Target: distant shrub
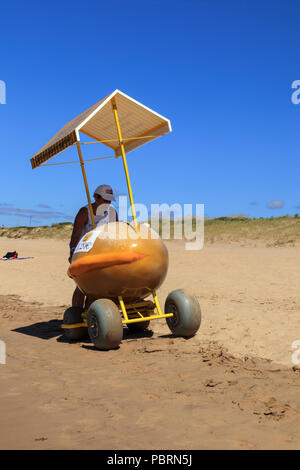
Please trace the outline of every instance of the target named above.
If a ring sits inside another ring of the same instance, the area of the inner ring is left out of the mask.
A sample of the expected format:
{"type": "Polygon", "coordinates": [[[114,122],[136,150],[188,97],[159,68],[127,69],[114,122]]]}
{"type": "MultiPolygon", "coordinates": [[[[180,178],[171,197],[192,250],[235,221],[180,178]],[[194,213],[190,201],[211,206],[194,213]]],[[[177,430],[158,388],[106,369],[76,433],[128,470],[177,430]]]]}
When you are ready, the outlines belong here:
{"type": "Polygon", "coordinates": [[[62,222],[60,223],[56,223],[51,225],[51,227],[60,228],[62,228],[66,226],[72,225],[71,222],[62,222]]]}
{"type": "Polygon", "coordinates": [[[248,221],[251,220],[247,217],[242,217],[237,216],[237,217],[222,216],[215,219],[213,219],[218,221],[233,222],[241,222],[248,221]]]}

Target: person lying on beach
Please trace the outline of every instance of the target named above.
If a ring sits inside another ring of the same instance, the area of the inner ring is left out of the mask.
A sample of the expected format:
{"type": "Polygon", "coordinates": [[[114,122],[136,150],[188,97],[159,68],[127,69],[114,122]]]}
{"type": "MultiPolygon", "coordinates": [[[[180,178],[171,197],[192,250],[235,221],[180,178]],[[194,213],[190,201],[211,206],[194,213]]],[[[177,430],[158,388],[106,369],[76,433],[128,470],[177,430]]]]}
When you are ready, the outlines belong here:
{"type": "MultiPolygon", "coordinates": [[[[118,215],[111,203],[115,198],[111,186],[107,185],[100,185],[95,190],[93,195],[95,200],[92,204],[92,207],[96,226],[102,225],[111,222],[118,221],[118,215]],[[100,209],[103,204],[103,210],[100,209]]],[[[75,218],[70,243],[70,255],[68,260],[70,264],[76,247],[81,238],[87,233],[93,229],[90,211],[88,204],[79,210],[75,218]]],[[[77,286],[72,297],[72,307],[78,307],[87,308],[89,302],[77,286]]]]}

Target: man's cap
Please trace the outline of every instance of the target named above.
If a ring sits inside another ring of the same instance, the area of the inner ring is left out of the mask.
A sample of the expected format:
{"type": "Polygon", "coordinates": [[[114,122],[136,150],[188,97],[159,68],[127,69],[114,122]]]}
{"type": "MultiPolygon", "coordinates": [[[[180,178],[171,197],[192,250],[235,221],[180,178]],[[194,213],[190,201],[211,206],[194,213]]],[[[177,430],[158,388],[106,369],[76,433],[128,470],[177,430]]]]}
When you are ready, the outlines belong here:
{"type": "Polygon", "coordinates": [[[104,184],[97,187],[94,192],[94,197],[96,194],[101,196],[104,199],[108,201],[115,201],[115,199],[112,188],[110,185],[106,185],[104,184]],[[112,193],[111,195],[108,191],[111,191],[112,193]]]}

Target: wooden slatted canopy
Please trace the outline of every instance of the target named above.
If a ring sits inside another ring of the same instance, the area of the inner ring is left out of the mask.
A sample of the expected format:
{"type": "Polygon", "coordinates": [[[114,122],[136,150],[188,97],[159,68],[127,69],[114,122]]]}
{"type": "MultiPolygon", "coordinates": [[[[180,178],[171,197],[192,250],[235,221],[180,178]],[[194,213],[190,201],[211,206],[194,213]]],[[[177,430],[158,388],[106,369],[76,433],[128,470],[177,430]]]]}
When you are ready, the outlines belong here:
{"type": "Polygon", "coordinates": [[[171,125],[169,120],[140,103],[119,90],[116,90],[104,98],[65,125],[44,147],[31,158],[31,164],[33,169],[41,165],[73,144],[80,141],[79,131],[113,149],[116,157],[121,157],[121,148],[113,112],[112,109],[112,103],[116,104],[118,112],[124,147],[125,151],[129,152],[159,137],[171,132],[171,125]]]}

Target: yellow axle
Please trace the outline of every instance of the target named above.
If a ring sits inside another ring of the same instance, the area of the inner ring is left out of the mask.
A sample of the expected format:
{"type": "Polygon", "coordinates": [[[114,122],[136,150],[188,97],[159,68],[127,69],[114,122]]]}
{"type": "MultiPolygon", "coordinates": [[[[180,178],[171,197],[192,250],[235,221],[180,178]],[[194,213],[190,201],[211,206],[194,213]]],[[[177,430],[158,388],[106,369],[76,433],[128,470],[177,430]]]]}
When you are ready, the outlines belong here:
{"type": "MultiPolygon", "coordinates": [[[[125,304],[121,296],[118,297],[119,302],[120,306],[120,312],[123,317],[122,323],[125,324],[134,323],[165,318],[172,317],[174,313],[163,314],[155,291],[153,291],[153,295],[154,303],[151,301],[143,301],[125,305],[125,304]],[[149,316],[145,315],[145,314],[150,312],[154,314],[149,316]],[[132,315],[139,316],[136,318],[132,318],[132,315]],[[155,314],[155,308],[158,313],[155,314]]],[[[62,325],[62,329],[68,329],[84,327],[88,327],[87,316],[87,311],[82,313],[83,322],[69,325],[62,325]]]]}

